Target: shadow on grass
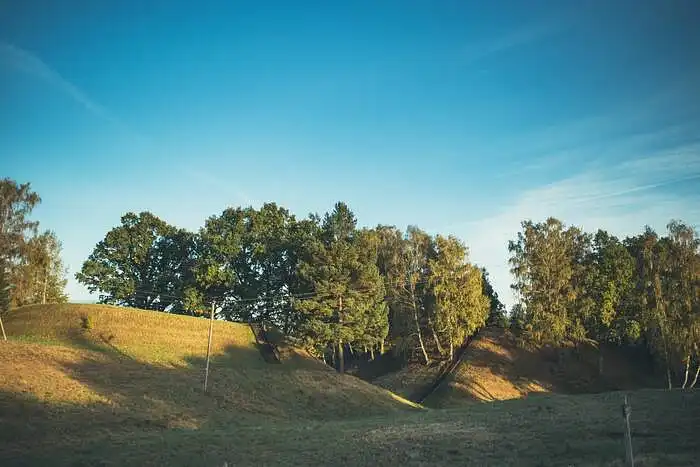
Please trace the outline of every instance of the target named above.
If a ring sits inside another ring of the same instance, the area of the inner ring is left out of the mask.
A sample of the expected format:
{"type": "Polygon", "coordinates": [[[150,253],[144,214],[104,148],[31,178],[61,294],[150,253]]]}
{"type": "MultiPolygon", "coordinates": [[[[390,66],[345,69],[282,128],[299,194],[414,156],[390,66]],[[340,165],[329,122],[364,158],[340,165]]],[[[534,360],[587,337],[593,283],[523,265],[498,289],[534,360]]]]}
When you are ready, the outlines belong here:
{"type": "Polygon", "coordinates": [[[596,347],[590,344],[574,346],[527,348],[517,345],[515,338],[509,332],[498,329],[486,329],[467,349],[457,370],[428,398],[428,405],[441,406],[441,399],[447,396],[461,396],[466,401],[492,401],[516,394],[523,396],[534,392],[543,391],[567,394],[597,393],[618,390],[660,387],[661,377],[656,373],[648,356],[643,351],[610,346],[596,347]],[[600,360],[601,355],[603,364],[601,373],[600,360]]]}
{"type": "Polygon", "coordinates": [[[47,447],[63,446],[62,451],[121,437],[131,438],[137,433],[158,438],[161,434],[184,430],[191,432],[241,428],[299,420],[322,420],[352,418],[390,413],[408,408],[384,392],[354,377],[339,375],[324,366],[299,355],[282,364],[266,364],[257,348],[231,346],[211,357],[207,393],[203,389],[206,361],[201,355],[189,356],[175,364],[155,364],[137,359],[111,343],[111,339],[98,333],[77,331],[70,336],[72,346],[85,352],[45,356],[45,363],[58,370],[67,378],[80,383],[80,394],[71,394],[72,387],[57,377],[54,381],[42,380],[42,389],[33,393],[0,392],[0,444],[13,446],[0,455],[0,465],[16,465],[1,460],[18,460],[47,447]],[[64,401],[48,403],[38,398],[64,401]]]}

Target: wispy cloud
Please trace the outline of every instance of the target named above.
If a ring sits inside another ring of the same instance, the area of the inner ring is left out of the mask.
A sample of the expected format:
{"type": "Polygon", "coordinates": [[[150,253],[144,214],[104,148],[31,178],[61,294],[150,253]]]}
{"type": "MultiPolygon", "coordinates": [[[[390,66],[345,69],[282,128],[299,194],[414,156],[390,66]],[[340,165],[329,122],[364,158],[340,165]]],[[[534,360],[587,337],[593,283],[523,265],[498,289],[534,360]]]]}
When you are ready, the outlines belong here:
{"type": "Polygon", "coordinates": [[[72,98],[86,109],[97,116],[118,124],[118,120],[112,115],[102,106],[88,97],[85,93],[38,57],[30,52],[21,48],[5,42],[0,42],[0,63],[7,67],[27,74],[31,76],[42,80],[48,84],[72,98]]]}
{"type": "Polygon", "coordinates": [[[514,299],[509,289],[511,278],[507,261],[507,242],[515,237],[523,220],[541,221],[552,215],[571,225],[577,225],[590,232],[602,228],[620,236],[635,234],[646,224],[662,231],[671,218],[680,218],[695,226],[700,220],[700,191],[696,190],[683,194],[681,184],[693,183],[700,178],[700,144],[690,144],[631,160],[611,164],[603,169],[587,170],[573,176],[521,192],[511,203],[504,205],[492,216],[448,229],[463,237],[470,247],[472,260],[486,267],[490,272],[496,287],[506,303],[512,304],[514,299]]]}
{"type": "Polygon", "coordinates": [[[536,42],[561,32],[571,25],[572,19],[571,15],[560,13],[532,23],[526,24],[501,35],[482,39],[469,44],[463,49],[462,58],[463,62],[468,63],[476,62],[485,58],[536,42]]]}
{"type": "Polygon", "coordinates": [[[153,143],[113,114],[105,107],[90,97],[83,91],[36,55],[27,50],[9,43],[0,41],[0,65],[24,74],[41,81],[74,100],[86,110],[95,116],[105,120],[122,132],[141,144],[153,147],[153,143]]]}

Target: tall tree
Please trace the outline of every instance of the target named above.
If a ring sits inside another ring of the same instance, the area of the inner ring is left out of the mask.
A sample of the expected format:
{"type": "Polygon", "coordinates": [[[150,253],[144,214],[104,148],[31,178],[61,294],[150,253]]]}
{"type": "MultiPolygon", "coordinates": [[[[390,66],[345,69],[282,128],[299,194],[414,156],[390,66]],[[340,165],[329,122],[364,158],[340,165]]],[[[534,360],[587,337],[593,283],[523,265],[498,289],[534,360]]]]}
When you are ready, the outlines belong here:
{"type": "Polygon", "coordinates": [[[195,240],[192,234],[169,225],[149,212],[143,212],[139,214],[127,213],[121,219],[121,224],[108,232],[104,240],[100,241],[75,277],[92,292],[100,291],[100,302],[117,304],[152,310],[180,312],[183,308],[184,292],[190,279],[192,258],[195,240]]]}
{"type": "Polygon", "coordinates": [[[483,282],[481,270],[467,262],[467,250],[463,243],[454,237],[445,237],[438,235],[435,239],[436,256],[429,260],[429,274],[428,278],[435,300],[434,313],[438,334],[444,336],[449,346],[449,356],[453,357],[456,344],[460,346],[463,340],[485,324],[490,306],[489,300],[483,293],[483,282]]]}
{"type": "Polygon", "coordinates": [[[402,275],[397,295],[399,305],[404,310],[403,315],[411,316],[408,321],[412,324],[406,327],[411,331],[405,333],[417,340],[422,355],[426,364],[430,363],[424,331],[430,311],[429,280],[429,262],[432,249],[432,240],[428,234],[413,226],[408,226],[403,244],[402,265],[402,275]]]}
{"type": "Polygon", "coordinates": [[[36,233],[38,225],[38,221],[29,221],[28,217],[33,209],[41,200],[38,194],[32,191],[30,183],[20,184],[10,178],[5,178],[0,181],[0,257],[9,263],[8,268],[13,264],[22,253],[22,249],[26,242],[26,239],[36,233]]]}
{"type": "Polygon", "coordinates": [[[604,341],[616,343],[632,343],[639,339],[640,326],[637,318],[630,308],[625,309],[625,301],[629,298],[633,287],[634,265],[634,259],[619,239],[600,229],[594,236],[592,246],[587,259],[587,274],[585,282],[585,294],[586,302],[584,315],[585,325],[590,337],[598,341],[604,341]]]}
{"type": "Polygon", "coordinates": [[[489,307],[489,315],[486,323],[493,326],[504,327],[502,328],[508,327],[508,321],[506,315],[505,305],[500,300],[497,293],[493,287],[489,279],[489,275],[486,269],[482,267],[481,270],[483,281],[483,288],[482,293],[488,298],[490,306],[489,307]]]}
{"type": "Polygon", "coordinates": [[[16,266],[13,277],[14,289],[14,306],[43,303],[62,303],[68,300],[64,292],[66,284],[66,271],[61,258],[61,243],[53,232],[47,231],[40,235],[32,237],[26,243],[23,249],[23,256],[16,266]]]}
{"type": "Polygon", "coordinates": [[[303,317],[301,325],[308,344],[323,352],[328,345],[335,349],[340,373],[344,371],[344,354],[346,344],[380,346],[388,331],[387,309],[384,300],[384,284],[376,265],[377,257],[366,232],[357,232],[355,216],[344,203],[337,203],[333,211],[324,217],[320,238],[311,245],[309,258],[300,265],[299,273],[313,288],[314,295],[309,298],[295,301],[296,308],[303,317]]]}
{"type": "Polygon", "coordinates": [[[29,183],[19,184],[7,177],[0,181],[0,260],[5,287],[2,300],[8,300],[8,306],[19,306],[29,304],[65,301],[65,273],[60,256],[61,245],[54,233],[46,232],[37,236],[39,221],[28,220],[32,210],[41,201],[39,195],[33,192],[29,183]]]}
{"type": "Polygon", "coordinates": [[[697,358],[698,345],[700,345],[700,311],[698,304],[700,297],[700,239],[694,229],[680,221],[674,220],[668,224],[668,239],[669,259],[666,282],[668,301],[668,317],[671,321],[670,339],[674,354],[683,364],[681,387],[685,388],[689,382],[689,371],[693,360],[697,358]]]}
{"type": "Polygon", "coordinates": [[[390,308],[390,335],[396,352],[400,353],[418,351],[426,364],[430,362],[428,343],[425,335],[427,324],[429,300],[429,288],[427,283],[428,261],[432,245],[432,239],[428,234],[413,226],[409,226],[405,234],[393,227],[380,226],[376,230],[380,239],[378,262],[380,272],[384,278],[388,304],[390,308]]]}
{"type": "Polygon", "coordinates": [[[511,286],[518,295],[523,307],[525,322],[525,333],[536,342],[559,343],[566,339],[579,339],[583,337],[583,323],[577,307],[581,284],[584,280],[583,261],[588,237],[575,227],[566,228],[558,219],[550,218],[543,223],[524,222],[516,240],[509,242],[511,271],[517,281],[511,286]]]}

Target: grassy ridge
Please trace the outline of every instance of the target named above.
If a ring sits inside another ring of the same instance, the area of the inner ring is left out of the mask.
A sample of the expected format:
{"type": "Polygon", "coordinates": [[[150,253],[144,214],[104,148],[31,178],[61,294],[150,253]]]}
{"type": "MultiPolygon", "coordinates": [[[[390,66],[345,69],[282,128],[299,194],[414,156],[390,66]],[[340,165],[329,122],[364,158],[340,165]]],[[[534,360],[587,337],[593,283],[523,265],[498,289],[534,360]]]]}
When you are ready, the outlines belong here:
{"type": "Polygon", "coordinates": [[[256,346],[253,334],[247,325],[215,321],[209,394],[202,391],[209,321],[203,319],[107,306],[81,305],[49,305],[20,308],[5,318],[9,341],[0,345],[0,418],[2,426],[0,444],[10,443],[14,451],[5,450],[0,456],[24,456],[36,450],[96,437],[158,434],[166,430],[199,430],[291,420],[320,420],[349,418],[407,410],[415,406],[387,391],[350,376],[340,375],[299,351],[287,348],[283,364],[266,364],[256,346]],[[83,327],[86,317],[90,328],[83,327]]]}
{"type": "MultiPolygon", "coordinates": [[[[524,348],[516,344],[516,338],[509,332],[502,329],[490,328],[482,331],[470,344],[453,374],[423,402],[427,407],[442,408],[457,407],[475,402],[488,402],[525,397],[532,393],[576,394],[648,388],[657,388],[662,380],[653,370],[645,357],[613,347],[597,347],[590,344],[582,344],[578,347],[546,348],[524,348]],[[602,369],[599,359],[602,355],[602,369]]],[[[408,396],[430,386],[441,368],[437,365],[426,366],[415,364],[376,379],[374,383],[404,396],[408,396]]]]}
{"type": "MultiPolygon", "coordinates": [[[[0,345],[0,465],[212,465],[420,465],[623,465],[622,422],[620,415],[621,393],[572,396],[530,393],[526,398],[482,404],[445,404],[456,408],[439,410],[410,410],[413,406],[392,393],[350,376],[340,375],[301,352],[288,348],[282,365],[264,363],[247,325],[216,322],[210,394],[201,390],[208,328],[208,320],[104,306],[67,305],[22,308],[11,313],[5,322],[11,341],[0,345]],[[86,315],[92,328],[82,328],[86,315]]],[[[700,445],[696,432],[700,401],[696,392],[641,391],[632,393],[634,443],[639,465],[694,465],[700,445]]],[[[473,400],[454,393],[441,400],[473,400]]],[[[507,362],[495,360],[491,364],[507,366],[507,362]]]]}

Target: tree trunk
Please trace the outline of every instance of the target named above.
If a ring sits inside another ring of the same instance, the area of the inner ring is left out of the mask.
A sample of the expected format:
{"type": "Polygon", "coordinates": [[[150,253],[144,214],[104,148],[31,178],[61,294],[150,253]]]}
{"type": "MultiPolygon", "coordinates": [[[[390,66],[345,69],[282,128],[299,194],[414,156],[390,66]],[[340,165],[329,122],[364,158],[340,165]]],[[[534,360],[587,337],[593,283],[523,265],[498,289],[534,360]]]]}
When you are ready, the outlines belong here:
{"type": "MultiPolygon", "coordinates": [[[[422,334],[418,317],[417,309],[415,305],[415,300],[413,306],[414,315],[414,319],[418,337],[419,342],[421,350],[425,360],[425,364],[428,365],[430,362],[430,360],[426,350],[422,336],[422,334]]],[[[439,347],[439,342],[438,345],[439,347]]]]}
{"type": "Polygon", "coordinates": [[[429,319],[429,326],[432,332],[438,351],[441,355],[444,355],[444,351],[443,347],[442,347],[439,339],[434,327],[431,321],[429,319]]]}
{"type": "Polygon", "coordinates": [[[372,360],[372,362],[375,358],[374,349],[372,346],[370,349],[370,360],[372,360]]]}
{"type": "Polygon", "coordinates": [[[666,366],[666,372],[668,389],[671,390],[672,388],[671,370],[670,367],[669,363],[667,361],[666,366]]]}
{"type": "Polygon", "coordinates": [[[44,281],[43,288],[42,300],[42,304],[46,304],[47,287],[48,277],[48,271],[49,270],[45,271],[44,281]]]}
{"type": "Polygon", "coordinates": [[[689,387],[691,390],[695,386],[698,380],[698,378],[700,374],[700,363],[698,363],[698,364],[694,378],[690,386],[689,387]]]}
{"type": "Polygon", "coordinates": [[[385,352],[385,341],[383,338],[380,343],[380,355],[383,355],[385,352]]]}
{"type": "Polygon", "coordinates": [[[338,359],[338,370],[340,374],[344,373],[344,357],[343,344],[341,340],[339,340],[338,343],[338,353],[337,351],[338,359]]]}
{"type": "Polygon", "coordinates": [[[449,337],[449,349],[450,355],[449,353],[450,359],[452,359],[454,358],[454,345],[453,340],[451,334],[449,337]]]}
{"type": "Polygon", "coordinates": [[[685,373],[683,382],[681,388],[685,389],[688,382],[689,376],[689,372],[691,359],[690,355],[688,355],[686,360],[685,373]]]}

